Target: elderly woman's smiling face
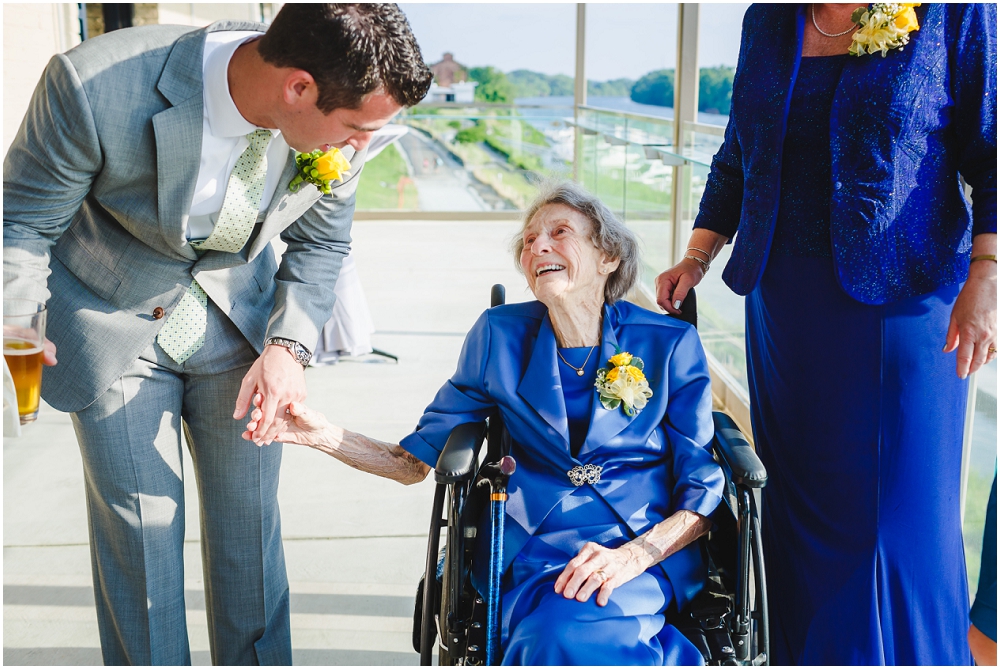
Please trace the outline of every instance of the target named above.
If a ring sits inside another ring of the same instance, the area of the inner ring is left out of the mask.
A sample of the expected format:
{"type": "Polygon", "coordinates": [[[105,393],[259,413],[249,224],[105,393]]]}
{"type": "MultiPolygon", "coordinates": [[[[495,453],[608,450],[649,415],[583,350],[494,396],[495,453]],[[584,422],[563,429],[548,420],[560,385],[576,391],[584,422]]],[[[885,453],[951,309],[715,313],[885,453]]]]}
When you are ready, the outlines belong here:
{"type": "Polygon", "coordinates": [[[604,288],[610,273],[618,268],[618,259],[609,259],[592,241],[593,224],[584,214],[564,204],[548,204],[539,209],[525,227],[522,234],[524,246],[520,258],[520,263],[532,291],[538,300],[551,307],[553,303],[582,300],[589,302],[595,300],[598,305],[603,302],[604,288]]]}

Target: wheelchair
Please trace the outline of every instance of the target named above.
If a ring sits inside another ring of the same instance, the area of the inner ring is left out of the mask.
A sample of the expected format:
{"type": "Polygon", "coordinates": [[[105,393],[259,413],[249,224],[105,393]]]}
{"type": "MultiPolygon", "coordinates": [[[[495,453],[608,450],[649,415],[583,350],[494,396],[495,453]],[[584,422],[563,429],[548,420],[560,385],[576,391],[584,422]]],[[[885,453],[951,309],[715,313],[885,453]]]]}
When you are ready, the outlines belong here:
{"type": "MultiPolygon", "coordinates": [[[[428,541],[425,573],[417,587],[412,642],[423,666],[433,665],[434,644],[437,640],[439,665],[498,665],[502,658],[499,635],[501,570],[507,481],[517,467],[509,454],[509,441],[497,411],[484,422],[461,425],[453,430],[435,466],[436,485],[428,541]],[[477,540],[487,531],[490,546],[489,565],[475,565],[477,540]],[[489,574],[487,592],[479,592],[472,582],[473,568],[486,566],[489,574]],[[447,532],[444,547],[440,543],[442,529],[447,532]]],[[[672,602],[664,617],[698,647],[708,665],[767,665],[769,656],[766,581],[755,492],[766,485],[766,470],[730,416],[714,411],[715,434],[712,443],[713,455],[727,477],[722,502],[713,515],[714,528],[699,541],[710,572],[703,590],[680,612],[672,602]]],[[[682,319],[696,325],[696,300],[693,289],[682,307],[682,319]]],[[[504,286],[494,285],[490,306],[504,304],[504,286]]]]}

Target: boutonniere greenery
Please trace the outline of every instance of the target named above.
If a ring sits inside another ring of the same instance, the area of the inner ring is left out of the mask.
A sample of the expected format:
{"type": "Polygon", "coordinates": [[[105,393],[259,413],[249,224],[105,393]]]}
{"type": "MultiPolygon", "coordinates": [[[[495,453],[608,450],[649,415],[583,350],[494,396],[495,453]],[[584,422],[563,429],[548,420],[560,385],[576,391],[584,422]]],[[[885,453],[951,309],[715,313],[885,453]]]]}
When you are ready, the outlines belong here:
{"type": "Polygon", "coordinates": [[[606,367],[598,370],[595,386],[600,396],[600,401],[606,410],[615,410],[621,407],[625,414],[630,417],[637,415],[646,405],[653,393],[643,372],[644,363],[641,359],[617,348],[616,354],[610,358],[606,367]]]}
{"type": "Polygon", "coordinates": [[[914,8],[922,3],[874,3],[869,6],[858,8],[852,15],[852,21],[861,27],[854,33],[849,54],[858,56],[880,52],[884,58],[888,51],[894,49],[902,49],[909,42],[909,33],[920,30],[914,8]]]}
{"type": "Polygon", "coordinates": [[[289,189],[294,192],[304,183],[314,184],[324,194],[331,194],[331,181],[342,180],[348,175],[351,165],[339,149],[333,148],[326,152],[318,150],[308,153],[297,153],[295,157],[298,172],[294,179],[289,183],[289,189]]]}

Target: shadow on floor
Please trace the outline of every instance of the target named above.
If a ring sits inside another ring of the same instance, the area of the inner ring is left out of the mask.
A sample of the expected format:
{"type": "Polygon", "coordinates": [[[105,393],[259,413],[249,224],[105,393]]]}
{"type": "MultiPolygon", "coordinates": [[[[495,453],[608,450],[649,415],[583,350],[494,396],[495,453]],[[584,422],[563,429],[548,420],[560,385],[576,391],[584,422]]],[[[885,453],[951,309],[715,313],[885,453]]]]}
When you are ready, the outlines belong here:
{"type": "MultiPolygon", "coordinates": [[[[411,617],[413,613],[414,599],[408,597],[372,595],[292,593],[290,599],[291,612],[306,614],[330,614],[368,616],[411,617]]],[[[11,605],[92,607],[95,605],[92,587],[71,586],[3,585],[3,605],[11,605]]],[[[196,590],[185,590],[186,609],[191,610],[205,610],[204,593],[196,590]]]]}
{"type": "MultiPolygon", "coordinates": [[[[419,662],[419,654],[409,653],[351,650],[309,649],[293,650],[293,662],[297,665],[347,666],[351,665],[372,666],[417,666],[419,662]]],[[[3,662],[4,666],[19,665],[102,665],[103,661],[100,649],[96,648],[3,648],[3,662]]],[[[196,665],[210,664],[209,652],[192,652],[192,662],[196,665]]]]}

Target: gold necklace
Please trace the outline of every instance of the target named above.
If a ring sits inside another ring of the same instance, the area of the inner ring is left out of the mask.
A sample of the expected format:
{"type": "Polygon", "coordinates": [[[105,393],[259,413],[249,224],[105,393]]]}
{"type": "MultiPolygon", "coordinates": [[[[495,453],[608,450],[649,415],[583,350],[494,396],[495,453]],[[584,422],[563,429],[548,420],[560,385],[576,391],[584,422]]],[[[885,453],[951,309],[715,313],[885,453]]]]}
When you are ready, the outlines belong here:
{"type": "Polygon", "coordinates": [[[827,33],[818,26],[815,15],[815,4],[810,5],[812,22],[816,30],[821,34],[829,38],[835,38],[840,37],[854,30],[858,27],[857,24],[852,24],[852,26],[843,32],[837,33],[827,33]]]}
{"type": "Polygon", "coordinates": [[[581,367],[576,367],[568,362],[563,356],[557,347],[557,354],[562,361],[568,366],[572,369],[576,371],[577,375],[582,377],[584,374],[584,370],[593,352],[597,345],[591,346],[591,348],[586,359],[581,367]]]}

